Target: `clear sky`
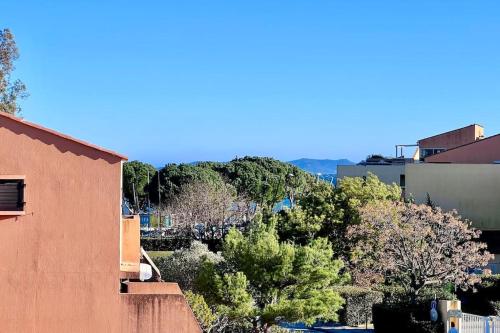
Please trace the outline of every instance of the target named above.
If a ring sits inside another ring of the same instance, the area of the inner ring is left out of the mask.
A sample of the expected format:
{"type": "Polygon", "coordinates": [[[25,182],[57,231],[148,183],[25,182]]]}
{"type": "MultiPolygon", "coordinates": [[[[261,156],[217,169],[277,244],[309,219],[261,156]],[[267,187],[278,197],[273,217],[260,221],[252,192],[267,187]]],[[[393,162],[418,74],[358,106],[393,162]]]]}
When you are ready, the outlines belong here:
{"type": "Polygon", "coordinates": [[[3,0],[0,9],[0,27],[9,27],[16,36],[21,55],[15,75],[26,83],[31,95],[23,104],[24,118],[158,166],[165,163],[201,160],[229,160],[235,156],[252,155],[270,156],[284,160],[300,158],[348,158],[358,161],[370,153],[393,154],[395,143],[413,143],[419,138],[472,123],[484,124],[488,136],[500,132],[500,1],[423,0],[407,1],[301,0],[201,1],[53,0],[39,1],[3,0]]]}

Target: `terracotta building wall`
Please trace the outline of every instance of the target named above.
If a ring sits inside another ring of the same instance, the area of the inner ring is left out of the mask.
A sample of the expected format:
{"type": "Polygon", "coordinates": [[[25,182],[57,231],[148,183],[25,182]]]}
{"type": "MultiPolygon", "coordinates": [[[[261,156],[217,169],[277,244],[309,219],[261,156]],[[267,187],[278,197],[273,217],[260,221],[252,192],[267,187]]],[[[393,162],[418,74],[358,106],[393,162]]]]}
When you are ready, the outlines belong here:
{"type": "Polygon", "coordinates": [[[471,163],[480,164],[490,164],[500,160],[500,135],[496,135],[479,141],[440,153],[426,158],[425,161],[432,163],[456,163],[473,164],[471,163]]]}
{"type": "Polygon", "coordinates": [[[141,295],[124,295],[119,293],[120,263],[119,253],[121,206],[121,157],[106,153],[28,125],[8,117],[0,116],[0,175],[26,175],[25,206],[26,215],[14,217],[0,215],[0,332],[104,332],[108,333],[135,332],[159,332],[156,328],[161,327],[162,332],[199,332],[192,314],[180,295],[149,295],[145,302],[136,302],[141,295]],[[184,316],[169,324],[163,317],[170,318],[175,315],[184,316]],[[131,318],[140,319],[140,324],[129,325],[131,318]]]}
{"type": "Polygon", "coordinates": [[[471,125],[466,127],[448,132],[427,138],[418,141],[419,147],[420,149],[431,148],[444,148],[449,149],[466,144],[473,142],[484,136],[484,130],[482,126],[478,125],[471,125]]]}

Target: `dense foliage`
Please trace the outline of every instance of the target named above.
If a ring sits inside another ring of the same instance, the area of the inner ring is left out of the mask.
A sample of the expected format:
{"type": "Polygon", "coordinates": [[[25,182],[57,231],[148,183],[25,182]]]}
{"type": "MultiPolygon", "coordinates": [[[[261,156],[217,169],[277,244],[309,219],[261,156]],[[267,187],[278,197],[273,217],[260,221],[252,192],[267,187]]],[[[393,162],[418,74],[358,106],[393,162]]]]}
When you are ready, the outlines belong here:
{"type": "Polygon", "coordinates": [[[26,86],[19,80],[12,80],[11,74],[15,68],[14,63],[19,57],[18,49],[13,35],[9,29],[0,30],[0,112],[4,112],[12,114],[18,114],[21,109],[18,102],[19,99],[27,97],[26,86]]]}
{"type": "Polygon", "coordinates": [[[317,237],[327,237],[333,245],[335,253],[347,262],[349,258],[352,244],[346,236],[348,226],[360,223],[359,212],[360,208],[372,202],[385,201],[401,201],[401,191],[398,186],[384,184],[374,174],[369,174],[367,178],[344,178],[336,189],[328,183],[321,181],[313,183],[307,188],[294,208],[280,212],[278,218],[278,230],[281,238],[302,244],[306,244],[317,237]]]}
{"type": "Polygon", "coordinates": [[[354,264],[352,271],[355,282],[363,284],[371,284],[385,281],[395,283],[403,288],[411,299],[415,301],[420,291],[427,285],[450,282],[465,287],[470,286],[480,281],[480,277],[469,272],[478,267],[484,267],[492,257],[486,250],[486,244],[478,242],[480,232],[473,229],[467,221],[463,221],[455,212],[444,212],[440,209],[427,206],[402,203],[378,202],[363,207],[360,211],[361,224],[350,226],[347,237],[356,242],[354,264]]]}
{"type": "Polygon", "coordinates": [[[211,184],[215,186],[219,186],[224,183],[222,176],[210,168],[200,166],[191,164],[169,164],[159,170],[159,175],[160,185],[158,188],[158,174],[153,178],[149,186],[150,196],[153,203],[158,204],[159,197],[161,200],[161,205],[168,205],[175,197],[181,193],[183,187],[194,182],[201,182],[211,184]],[[161,196],[158,195],[158,189],[159,187],[161,196]]]}
{"type": "Polygon", "coordinates": [[[376,332],[391,333],[399,333],[403,332],[408,333],[439,333],[444,332],[442,322],[432,323],[429,319],[430,302],[425,302],[411,306],[398,304],[394,305],[379,304],[373,306],[373,323],[376,332]]]}
{"type": "Polygon", "coordinates": [[[202,267],[203,263],[208,262],[216,264],[222,261],[222,257],[208,250],[208,247],[200,242],[194,241],[189,248],[174,251],[170,256],[162,257],[155,259],[155,263],[159,270],[163,279],[167,281],[176,281],[183,290],[194,290],[194,283],[199,274],[202,267]]]}
{"type": "MultiPolygon", "coordinates": [[[[420,206],[403,202],[398,185],[387,185],[371,174],[364,178],[345,178],[335,187],[287,164],[272,159],[247,157],[224,163],[203,162],[192,165],[168,165],[159,171],[147,187],[152,198],[159,174],[161,195],[160,210],[177,221],[175,234],[185,241],[184,248],[157,262],[164,279],[177,281],[188,294],[196,315],[206,332],[269,332],[281,322],[301,322],[310,324],[318,320],[342,320],[349,324],[358,324],[370,321],[372,307],[382,302],[383,307],[378,307],[378,327],[384,327],[387,313],[396,313],[398,309],[409,309],[398,318],[400,326],[410,332],[433,332],[437,327],[428,321],[428,308],[425,317],[420,311],[434,296],[452,299],[455,285],[470,286],[480,280],[471,270],[485,265],[490,257],[482,243],[477,242],[478,232],[453,212],[445,213],[434,205],[420,206]],[[222,250],[221,254],[215,254],[199,243],[188,246],[193,239],[200,239],[212,249],[222,250]],[[276,203],[288,198],[289,204],[283,209],[276,209],[276,203]],[[354,286],[345,287],[349,280],[354,286]],[[179,229],[191,231],[179,233],[179,229]]],[[[499,300],[491,299],[487,305],[494,310],[499,300]]]]}
{"type": "Polygon", "coordinates": [[[500,275],[492,275],[494,276],[483,277],[481,283],[475,286],[474,289],[464,290],[459,290],[458,292],[459,298],[463,300],[462,307],[465,312],[480,315],[489,315],[500,316],[500,275]]]}
{"type": "Polygon", "coordinates": [[[208,305],[202,295],[193,293],[191,290],[187,290],[184,294],[200,326],[204,332],[209,332],[214,328],[214,323],[218,320],[217,315],[213,311],[208,305]]]}
{"type": "Polygon", "coordinates": [[[279,241],[273,225],[256,222],[246,236],[233,228],[226,237],[222,254],[225,260],[221,266],[208,262],[198,280],[197,290],[203,294],[208,304],[216,305],[220,312],[226,313],[228,317],[250,326],[256,332],[268,332],[270,328],[282,320],[291,322],[300,321],[312,323],[319,319],[334,320],[338,319],[337,313],[342,304],[342,299],[333,287],[346,281],[347,277],[341,274],[342,262],[334,259],[331,247],[326,239],[317,239],[306,246],[299,246],[279,241]]]}
{"type": "Polygon", "coordinates": [[[384,296],[382,292],[354,286],[343,286],[336,289],[345,301],[345,304],[340,313],[340,321],[345,324],[351,326],[358,326],[362,324],[367,324],[372,322],[372,309],[375,304],[379,304],[383,302],[384,296]]]}
{"type": "MultiPolygon", "coordinates": [[[[229,184],[235,188],[237,196],[246,198],[263,208],[271,208],[277,203],[285,199],[289,199],[292,205],[306,188],[308,183],[314,182],[314,177],[293,165],[270,158],[258,157],[245,157],[235,159],[227,163],[209,162],[202,162],[194,164],[169,164],[160,170],[160,187],[162,204],[166,205],[178,195],[186,184],[197,182],[204,182],[217,186],[223,183],[229,184]]],[[[154,177],[149,187],[152,202],[158,203],[158,177],[154,177]]]]}
{"type": "Polygon", "coordinates": [[[148,189],[149,181],[154,178],[157,173],[157,171],[152,165],[138,161],[132,161],[130,162],[125,162],[123,166],[123,194],[124,196],[130,204],[131,208],[137,212],[146,205],[149,194],[148,189]]]}
{"type": "Polygon", "coordinates": [[[174,251],[179,249],[188,248],[194,240],[190,237],[187,237],[184,235],[181,236],[164,238],[158,237],[141,237],[141,246],[147,251],[174,251]]]}
{"type": "Polygon", "coordinates": [[[254,157],[236,158],[228,163],[220,163],[205,165],[217,171],[237,189],[239,195],[245,196],[259,205],[266,208],[272,208],[272,206],[286,198],[290,200],[292,206],[306,188],[308,183],[314,181],[314,178],[309,174],[293,165],[270,158],[254,157]]]}

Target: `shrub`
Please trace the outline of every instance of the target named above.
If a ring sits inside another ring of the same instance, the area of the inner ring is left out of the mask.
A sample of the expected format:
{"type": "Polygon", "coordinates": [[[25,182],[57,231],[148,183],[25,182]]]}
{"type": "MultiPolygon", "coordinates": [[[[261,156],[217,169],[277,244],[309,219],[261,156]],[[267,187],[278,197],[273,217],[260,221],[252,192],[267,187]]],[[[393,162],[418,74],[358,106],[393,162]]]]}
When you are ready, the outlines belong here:
{"type": "Polygon", "coordinates": [[[198,275],[202,265],[205,260],[215,263],[222,261],[222,257],[215,253],[209,251],[207,246],[195,240],[188,249],[182,249],[174,251],[170,256],[157,258],[154,261],[160,271],[163,280],[168,281],[177,282],[182,290],[193,290],[194,286],[194,282],[198,275]]]}
{"type": "Polygon", "coordinates": [[[374,288],[374,289],[384,294],[384,304],[400,304],[408,302],[408,298],[405,294],[405,292],[403,288],[396,285],[381,285],[374,288]]]}
{"type": "Polygon", "coordinates": [[[490,305],[494,312],[494,316],[500,316],[500,301],[489,301],[490,305]]]}
{"type": "Polygon", "coordinates": [[[174,238],[170,237],[168,238],[141,238],[141,245],[145,251],[173,251],[184,248],[189,248],[191,244],[192,240],[191,238],[182,238],[176,237],[174,238]]]}
{"type": "Polygon", "coordinates": [[[462,308],[464,312],[481,315],[498,315],[500,300],[500,275],[492,275],[494,276],[483,277],[481,283],[474,286],[474,289],[470,289],[466,291],[460,290],[458,291],[458,295],[462,303],[462,308]]]}
{"type": "MultiPolygon", "coordinates": [[[[427,286],[421,290],[417,298],[417,303],[428,303],[435,299],[442,300],[452,300],[457,299],[456,295],[453,293],[454,287],[452,284],[445,284],[441,286],[427,286]]],[[[373,289],[376,290],[384,294],[384,303],[398,305],[405,304],[409,303],[410,299],[402,287],[395,285],[381,285],[373,289]]]]}
{"type": "Polygon", "coordinates": [[[340,312],[340,321],[345,324],[351,326],[357,326],[366,323],[372,323],[372,309],[374,304],[380,304],[383,300],[383,292],[375,291],[369,289],[352,286],[345,286],[345,287],[336,288],[340,295],[344,298],[345,302],[344,308],[340,312]]]}
{"type": "Polygon", "coordinates": [[[201,327],[204,332],[210,331],[211,328],[215,321],[216,321],[217,317],[210,308],[205,301],[202,295],[196,294],[190,291],[185,292],[185,296],[197,320],[201,327]]]}
{"type": "Polygon", "coordinates": [[[409,333],[440,333],[444,331],[444,329],[441,322],[433,323],[429,320],[430,305],[428,301],[419,305],[410,306],[379,304],[373,306],[373,322],[376,333],[398,333],[402,332],[409,333]]]}
{"type": "Polygon", "coordinates": [[[428,320],[420,321],[416,320],[412,317],[411,316],[410,325],[410,329],[406,332],[423,333],[440,333],[444,331],[444,326],[441,321],[434,323],[428,320]]]}

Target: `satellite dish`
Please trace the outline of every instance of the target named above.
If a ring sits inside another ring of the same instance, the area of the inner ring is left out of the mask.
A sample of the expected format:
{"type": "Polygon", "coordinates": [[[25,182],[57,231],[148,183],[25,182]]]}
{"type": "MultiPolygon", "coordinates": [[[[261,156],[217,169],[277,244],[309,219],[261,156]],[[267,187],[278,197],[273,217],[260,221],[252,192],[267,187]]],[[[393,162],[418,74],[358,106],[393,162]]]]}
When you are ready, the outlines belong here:
{"type": "Polygon", "coordinates": [[[139,278],[141,281],[145,281],[151,279],[153,275],[151,265],[142,263],[140,263],[140,273],[139,278]]]}

